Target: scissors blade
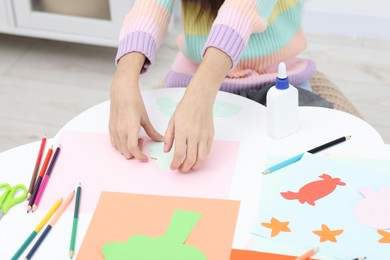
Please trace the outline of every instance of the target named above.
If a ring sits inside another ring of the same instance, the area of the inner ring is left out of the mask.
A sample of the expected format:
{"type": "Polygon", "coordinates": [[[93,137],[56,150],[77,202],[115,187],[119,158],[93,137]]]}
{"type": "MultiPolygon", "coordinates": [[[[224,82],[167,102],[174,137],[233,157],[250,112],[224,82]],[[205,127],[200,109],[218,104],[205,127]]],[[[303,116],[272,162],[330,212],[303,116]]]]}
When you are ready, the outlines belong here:
{"type": "Polygon", "coordinates": [[[4,215],[3,209],[2,211],[0,208],[0,221],[4,215]]]}

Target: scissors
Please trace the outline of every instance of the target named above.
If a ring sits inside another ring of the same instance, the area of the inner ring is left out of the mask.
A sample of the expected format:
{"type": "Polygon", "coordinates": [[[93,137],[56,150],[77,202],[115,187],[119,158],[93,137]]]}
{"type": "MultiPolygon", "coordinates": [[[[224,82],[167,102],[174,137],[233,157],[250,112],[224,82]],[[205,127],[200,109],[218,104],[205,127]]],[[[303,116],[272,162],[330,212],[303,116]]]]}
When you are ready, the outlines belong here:
{"type": "Polygon", "coordinates": [[[25,186],[21,184],[18,184],[11,188],[10,184],[4,183],[0,185],[0,191],[5,188],[5,192],[0,196],[0,219],[8,212],[10,208],[19,203],[23,202],[27,197],[27,190],[25,186]],[[17,197],[15,197],[16,193],[21,190],[22,194],[17,197]]]}

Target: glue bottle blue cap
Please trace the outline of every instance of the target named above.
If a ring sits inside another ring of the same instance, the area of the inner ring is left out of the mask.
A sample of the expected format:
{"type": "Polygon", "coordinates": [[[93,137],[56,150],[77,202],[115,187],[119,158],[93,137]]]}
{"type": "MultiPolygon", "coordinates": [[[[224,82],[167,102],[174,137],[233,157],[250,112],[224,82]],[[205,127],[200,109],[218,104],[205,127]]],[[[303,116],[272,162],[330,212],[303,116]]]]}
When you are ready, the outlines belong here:
{"type": "Polygon", "coordinates": [[[289,86],[289,82],[286,71],[286,65],[284,62],[280,62],[279,65],[278,70],[278,74],[276,78],[276,88],[280,90],[284,90],[288,88],[289,86]]]}

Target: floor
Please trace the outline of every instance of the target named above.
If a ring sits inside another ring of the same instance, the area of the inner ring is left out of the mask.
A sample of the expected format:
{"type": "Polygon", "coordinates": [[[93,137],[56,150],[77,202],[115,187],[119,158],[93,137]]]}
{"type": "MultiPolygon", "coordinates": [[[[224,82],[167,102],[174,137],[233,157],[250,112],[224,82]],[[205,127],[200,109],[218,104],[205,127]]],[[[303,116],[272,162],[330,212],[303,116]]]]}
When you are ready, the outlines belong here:
{"type": "MultiPolygon", "coordinates": [[[[53,137],[64,124],[84,110],[109,98],[109,87],[115,68],[113,60],[117,51],[113,48],[91,46],[0,34],[0,152],[30,142],[40,140],[43,135],[53,137]]],[[[308,49],[301,55],[316,60],[319,70],[327,75],[355,105],[365,118],[382,136],[386,144],[390,144],[390,42],[365,39],[356,39],[345,37],[333,37],[317,35],[308,35],[308,49]]],[[[171,33],[157,54],[157,61],[148,74],[141,77],[141,85],[143,89],[151,88],[160,84],[176,52],[174,43],[175,34],[171,33]]]]}

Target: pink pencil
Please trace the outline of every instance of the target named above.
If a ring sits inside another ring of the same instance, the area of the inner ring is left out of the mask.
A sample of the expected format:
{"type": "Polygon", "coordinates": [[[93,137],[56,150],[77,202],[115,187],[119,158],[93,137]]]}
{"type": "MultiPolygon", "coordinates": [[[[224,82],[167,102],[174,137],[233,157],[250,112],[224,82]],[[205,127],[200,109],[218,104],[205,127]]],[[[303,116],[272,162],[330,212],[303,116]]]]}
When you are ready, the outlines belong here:
{"type": "Polygon", "coordinates": [[[61,149],[59,145],[56,149],[56,150],[51,161],[48,169],[43,179],[37,195],[35,199],[34,203],[32,207],[32,212],[34,212],[37,208],[43,195],[43,194],[48,183],[55,164],[57,160],[59,153],[61,149]]]}

